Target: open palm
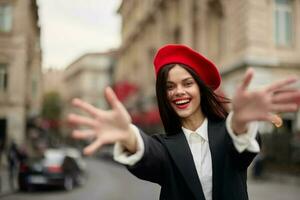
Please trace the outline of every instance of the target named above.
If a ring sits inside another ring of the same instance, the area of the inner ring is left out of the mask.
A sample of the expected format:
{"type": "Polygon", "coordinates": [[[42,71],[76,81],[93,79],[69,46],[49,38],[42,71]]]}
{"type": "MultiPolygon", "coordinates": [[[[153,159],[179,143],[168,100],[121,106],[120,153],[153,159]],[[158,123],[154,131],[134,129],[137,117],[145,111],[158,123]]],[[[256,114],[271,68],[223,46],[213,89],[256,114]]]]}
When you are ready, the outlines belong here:
{"type": "Polygon", "coordinates": [[[112,109],[110,110],[102,110],[97,108],[90,104],[79,99],[74,99],[72,102],[73,105],[79,108],[88,113],[90,117],[74,114],[70,114],[68,117],[68,121],[74,124],[82,126],[83,125],[90,128],[86,130],[74,130],[72,134],[75,138],[83,139],[92,138],[95,140],[83,150],[85,154],[90,154],[94,152],[104,144],[109,144],[124,140],[128,137],[129,127],[130,129],[131,118],[126,109],[118,99],[112,89],[108,87],[105,91],[105,96],[112,109]]]}
{"type": "Polygon", "coordinates": [[[287,87],[289,86],[297,81],[297,77],[290,77],[273,83],[261,89],[252,91],[248,91],[247,89],[251,81],[254,74],[253,70],[249,69],[246,73],[241,85],[237,89],[233,98],[232,102],[234,117],[235,122],[239,124],[244,125],[252,121],[268,121],[273,122],[277,119],[275,113],[286,112],[293,112],[297,110],[299,105],[300,97],[300,93],[299,89],[287,87]]]}

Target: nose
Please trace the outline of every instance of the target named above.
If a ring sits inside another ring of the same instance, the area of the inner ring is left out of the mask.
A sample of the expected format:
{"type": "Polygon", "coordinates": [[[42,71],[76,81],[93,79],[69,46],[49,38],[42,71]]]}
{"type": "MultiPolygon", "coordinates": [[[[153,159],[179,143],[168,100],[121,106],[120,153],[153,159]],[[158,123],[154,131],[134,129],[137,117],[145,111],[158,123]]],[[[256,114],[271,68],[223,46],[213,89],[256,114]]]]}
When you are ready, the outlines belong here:
{"type": "Polygon", "coordinates": [[[185,92],[184,88],[180,85],[178,85],[175,90],[175,95],[177,96],[181,96],[185,94],[185,92]]]}

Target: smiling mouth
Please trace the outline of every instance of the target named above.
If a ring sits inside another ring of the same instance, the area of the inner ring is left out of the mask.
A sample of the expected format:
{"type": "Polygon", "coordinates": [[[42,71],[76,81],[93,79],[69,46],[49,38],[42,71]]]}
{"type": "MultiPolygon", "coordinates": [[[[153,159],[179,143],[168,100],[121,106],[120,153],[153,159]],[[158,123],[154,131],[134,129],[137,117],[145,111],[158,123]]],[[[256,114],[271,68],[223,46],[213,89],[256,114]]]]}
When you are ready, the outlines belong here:
{"type": "Polygon", "coordinates": [[[183,99],[179,100],[176,100],[172,102],[176,105],[177,108],[182,109],[186,109],[184,108],[188,107],[189,103],[190,103],[191,99],[183,99]]]}
{"type": "Polygon", "coordinates": [[[178,100],[174,102],[176,105],[183,105],[188,103],[191,101],[188,99],[184,99],[186,100],[178,100]]]}

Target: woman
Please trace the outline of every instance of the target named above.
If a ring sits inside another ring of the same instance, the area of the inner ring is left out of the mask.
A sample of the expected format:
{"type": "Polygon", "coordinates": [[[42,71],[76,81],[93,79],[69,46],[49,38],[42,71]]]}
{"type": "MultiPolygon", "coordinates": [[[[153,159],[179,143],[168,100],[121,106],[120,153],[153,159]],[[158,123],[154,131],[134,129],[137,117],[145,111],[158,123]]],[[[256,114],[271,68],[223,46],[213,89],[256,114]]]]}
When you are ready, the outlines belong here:
{"type": "Polygon", "coordinates": [[[237,200],[248,199],[246,180],[246,169],[260,149],[257,140],[257,121],[270,121],[276,124],[281,123],[280,119],[273,113],[297,111],[300,97],[300,91],[286,87],[296,82],[296,78],[292,77],[274,83],[262,89],[249,92],[247,88],[253,76],[253,69],[247,71],[241,85],[237,88],[232,103],[232,112],[227,115],[223,100],[213,92],[219,87],[221,81],[219,72],[213,63],[195,51],[183,45],[166,45],[157,52],[154,61],[155,71],[157,76],[156,87],[158,104],[161,117],[166,133],[165,135],[148,136],[131,123],[131,117],[110,88],[106,89],[105,96],[113,109],[106,111],[98,109],[87,103],[78,99],[73,99],[73,104],[89,113],[92,117],[87,117],[71,114],[68,119],[74,124],[91,126],[91,130],[74,130],[73,135],[77,138],[95,138],[94,142],[84,149],[85,154],[91,154],[104,144],[115,143],[114,159],[119,162],[125,164],[132,173],[142,179],[157,183],[161,186],[160,199],[167,199],[176,200],[183,199],[212,200],[223,199],[237,200]]]}

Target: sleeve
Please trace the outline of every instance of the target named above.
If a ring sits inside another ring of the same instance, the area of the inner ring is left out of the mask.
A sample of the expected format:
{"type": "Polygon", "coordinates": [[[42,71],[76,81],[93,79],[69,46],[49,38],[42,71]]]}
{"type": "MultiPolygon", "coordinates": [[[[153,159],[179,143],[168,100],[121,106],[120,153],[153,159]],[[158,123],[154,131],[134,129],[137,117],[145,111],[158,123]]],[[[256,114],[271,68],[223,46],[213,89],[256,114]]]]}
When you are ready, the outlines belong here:
{"type": "Polygon", "coordinates": [[[115,146],[114,144],[114,149],[113,154],[114,160],[122,164],[131,166],[137,163],[143,157],[144,153],[144,143],[137,127],[133,125],[131,125],[137,138],[137,152],[133,154],[129,154],[129,152],[119,143],[121,142],[116,142],[115,146]]]}
{"type": "Polygon", "coordinates": [[[233,142],[233,144],[236,150],[240,153],[241,153],[246,150],[250,152],[257,153],[260,151],[260,147],[257,140],[256,139],[258,131],[258,122],[252,122],[249,124],[247,133],[242,134],[238,136],[234,133],[231,127],[231,124],[233,112],[230,112],[226,120],[226,128],[233,142]]]}
{"type": "Polygon", "coordinates": [[[166,164],[168,159],[167,153],[162,143],[161,136],[158,135],[150,136],[146,134],[141,130],[134,126],[136,136],[137,136],[138,147],[138,151],[134,154],[129,154],[124,148],[121,144],[115,144],[114,149],[114,159],[119,162],[127,166],[127,168],[132,174],[141,179],[156,183],[161,185],[164,179],[165,175],[166,164]]]}

